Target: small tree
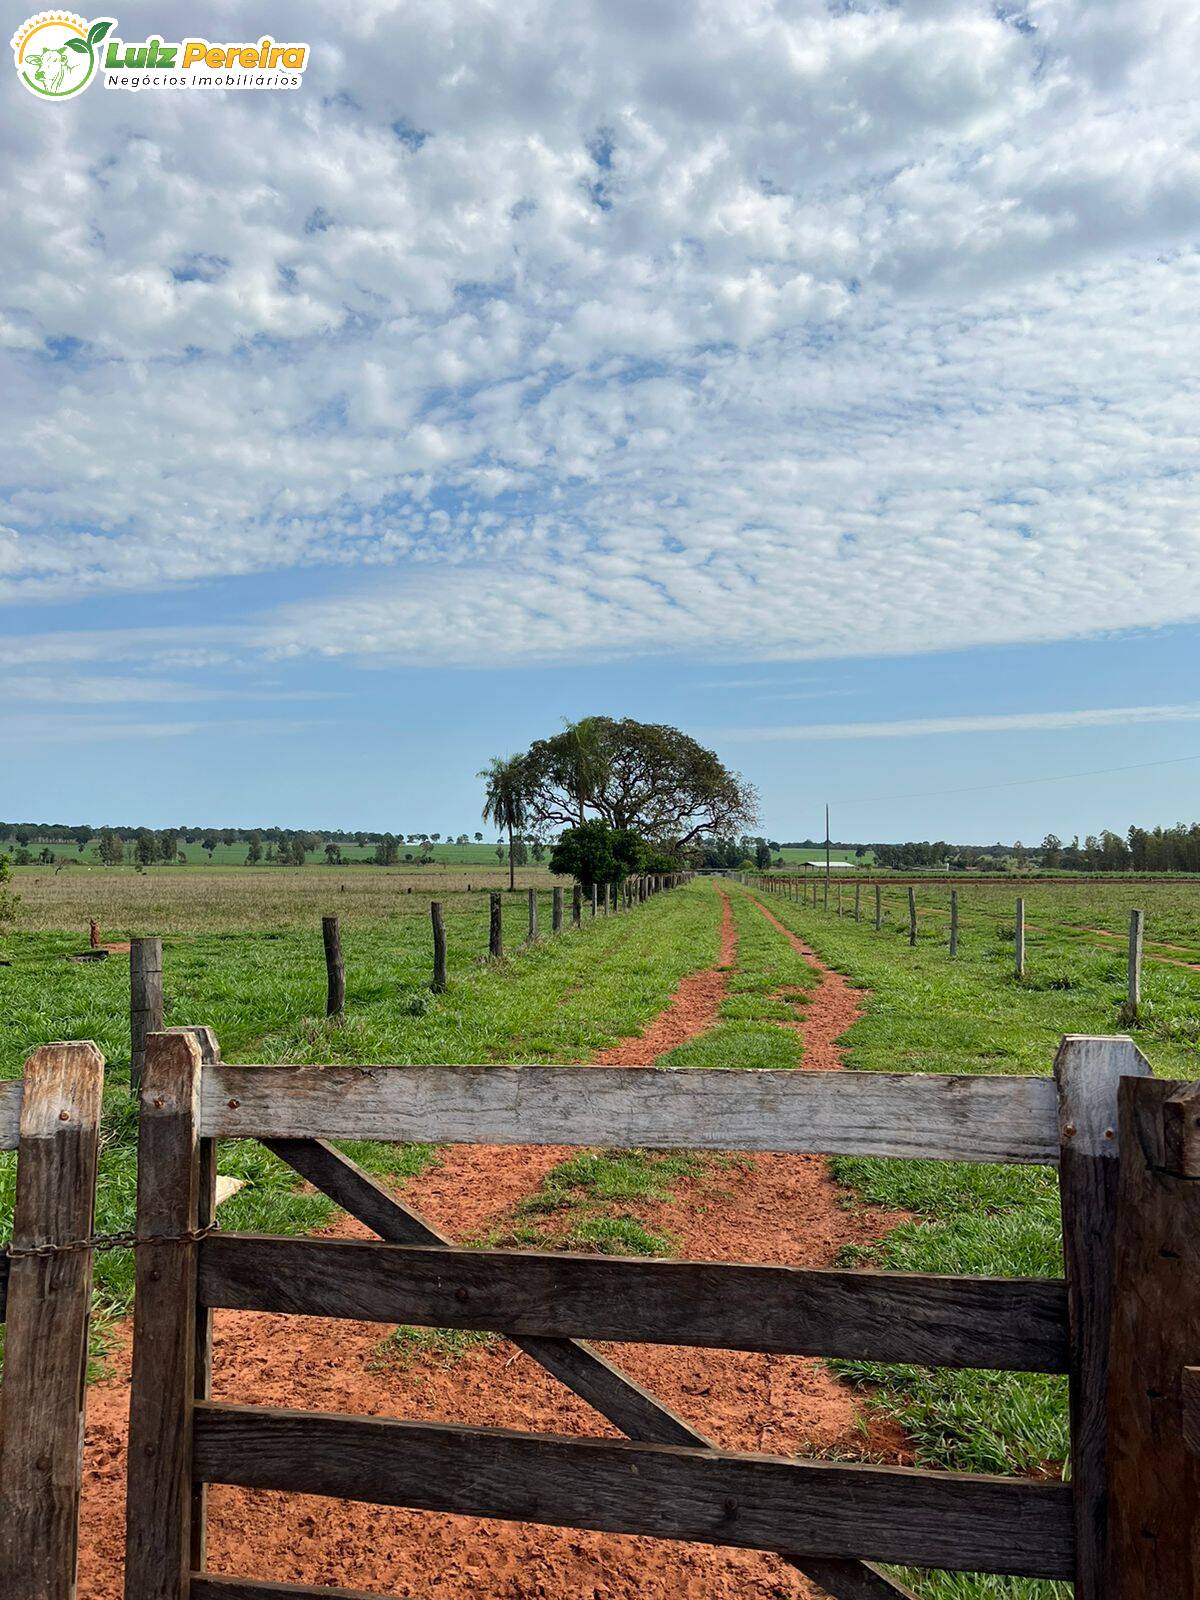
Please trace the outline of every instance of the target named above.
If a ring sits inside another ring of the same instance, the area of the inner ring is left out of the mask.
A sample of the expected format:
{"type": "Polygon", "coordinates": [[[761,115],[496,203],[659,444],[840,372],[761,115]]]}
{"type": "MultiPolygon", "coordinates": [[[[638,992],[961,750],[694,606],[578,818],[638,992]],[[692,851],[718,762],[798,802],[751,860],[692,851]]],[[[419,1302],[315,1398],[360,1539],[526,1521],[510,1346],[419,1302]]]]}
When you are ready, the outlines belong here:
{"type": "Polygon", "coordinates": [[[254,831],[249,835],[246,861],[246,865],[258,865],[263,859],[263,845],[261,833],[254,831]]]}
{"type": "Polygon", "coordinates": [[[324,847],[324,851],[328,864],[333,865],[340,864],[342,860],[342,855],[340,846],[335,842],[327,842],[324,847]]]}
{"type": "Polygon", "coordinates": [[[550,869],[556,874],[574,877],[588,891],[595,885],[621,882],[632,872],[641,870],[645,854],[644,842],[633,831],[612,829],[600,819],[592,819],[576,827],[565,830],[550,851],[550,869]]]}

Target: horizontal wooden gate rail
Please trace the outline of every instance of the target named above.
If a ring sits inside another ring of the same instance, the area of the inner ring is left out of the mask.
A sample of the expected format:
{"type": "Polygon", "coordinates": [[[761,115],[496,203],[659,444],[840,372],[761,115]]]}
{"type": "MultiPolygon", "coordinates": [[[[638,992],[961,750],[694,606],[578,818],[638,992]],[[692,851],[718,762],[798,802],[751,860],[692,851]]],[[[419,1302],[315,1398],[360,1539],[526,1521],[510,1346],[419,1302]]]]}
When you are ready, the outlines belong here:
{"type": "Polygon", "coordinates": [[[0,1321],[6,1322],[0,1441],[0,1594],[7,1600],[73,1600],[76,1590],[85,1384],[92,1283],[92,1251],[83,1244],[93,1233],[104,1059],[91,1043],[56,1043],[39,1048],[26,1062],[23,1079],[0,1084],[0,1149],[17,1152],[16,1192],[11,1250],[0,1256],[0,1321]]]}
{"type": "MultiPolygon", "coordinates": [[[[183,1234],[210,1221],[215,1139],[256,1137],[381,1237],[374,1242],[216,1234],[160,1257],[156,1246],[139,1250],[127,1543],[126,1600],[269,1600],[334,1592],[205,1571],[203,1488],[211,1482],[779,1552],[837,1600],[885,1600],[910,1593],[873,1561],[1074,1580],[1078,1600],[1125,1600],[1109,1573],[1110,1338],[1113,1332],[1121,1130],[1116,1110],[1122,1079],[1148,1077],[1148,1064],[1127,1037],[1065,1039],[1051,1079],[567,1067],[235,1067],[223,1064],[209,1030],[151,1036],[142,1091],[138,1232],[183,1234]],[[327,1142],[328,1138],[821,1152],[1058,1166],[1067,1264],[1064,1280],[1011,1280],[459,1249],[327,1142]],[[588,1338],[1070,1374],[1072,1424],[1071,1482],[1061,1483],[751,1455],[719,1449],[582,1341],[588,1338]],[[215,1307],[502,1331],[629,1436],[621,1442],[218,1404],[207,1398],[211,1314],[215,1307]]],[[[1137,1493],[1127,1486],[1124,1516],[1137,1517],[1137,1493]]]]}

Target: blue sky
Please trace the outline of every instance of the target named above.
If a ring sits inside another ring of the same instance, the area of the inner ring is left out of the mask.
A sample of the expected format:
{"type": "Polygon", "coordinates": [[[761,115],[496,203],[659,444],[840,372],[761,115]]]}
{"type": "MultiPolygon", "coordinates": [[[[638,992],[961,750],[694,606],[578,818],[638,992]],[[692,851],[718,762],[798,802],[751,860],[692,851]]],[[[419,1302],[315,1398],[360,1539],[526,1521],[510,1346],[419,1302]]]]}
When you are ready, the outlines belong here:
{"type": "Polygon", "coordinates": [[[0,814],[38,819],[475,829],[479,765],[588,711],[678,722],[757,783],[772,836],[817,835],[827,798],[842,837],[1024,838],[1196,817],[1200,700],[1194,689],[1200,577],[1196,476],[1200,195],[1199,12],[1156,1],[994,7],[962,0],[828,6],[801,0],[578,4],[417,1],[401,6],[133,6],[117,14],[121,36],[296,37],[313,45],[304,87],[288,94],[85,93],[62,106],[37,103],[10,74],[0,95],[6,271],[0,289],[0,814]]]}

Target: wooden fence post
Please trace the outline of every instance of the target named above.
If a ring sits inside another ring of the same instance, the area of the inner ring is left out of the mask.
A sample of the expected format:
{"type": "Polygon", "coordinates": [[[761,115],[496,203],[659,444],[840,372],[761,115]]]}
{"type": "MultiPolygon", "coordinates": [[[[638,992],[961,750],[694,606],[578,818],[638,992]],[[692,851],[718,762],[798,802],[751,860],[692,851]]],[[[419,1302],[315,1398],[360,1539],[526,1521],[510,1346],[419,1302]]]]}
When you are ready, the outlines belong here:
{"type": "Polygon", "coordinates": [[[882,924],[882,895],[881,886],[877,883],[874,887],[874,899],[875,903],[874,916],[874,925],[875,931],[880,931],[882,924]]]}
{"type": "Polygon", "coordinates": [[[1126,1015],[1129,1023],[1137,1020],[1141,1002],[1141,984],[1144,931],[1144,910],[1135,909],[1130,912],[1127,970],[1127,992],[1126,1015]]]}
{"type": "Polygon", "coordinates": [[[326,916],[322,918],[322,933],[327,976],[327,1017],[343,1014],[345,999],[345,976],[338,917],[326,916]]]}
{"type": "Polygon", "coordinates": [[[130,943],[130,1034],[131,1038],[130,1081],[131,1090],[137,1090],[145,1060],[145,1042],[148,1034],[163,1029],[163,1001],[162,944],[160,937],[132,939],[130,943]]]}
{"type": "Polygon", "coordinates": [[[1121,1150],[1116,1229],[1113,1321],[1109,1355],[1107,1454],[1109,1516],[1105,1600],[1156,1600],[1200,1593],[1200,1457],[1189,1448],[1184,1372],[1200,1352],[1200,1136],[1200,1085],[1131,1079],[1121,1085],[1120,1130],[1121,1150]]]}
{"type": "Polygon", "coordinates": [[[572,898],[572,911],[571,918],[573,928],[577,929],[581,926],[582,912],[582,886],[577,882],[573,885],[572,898]]]}
{"type": "Polygon", "coordinates": [[[502,897],[500,892],[492,891],[489,895],[489,957],[497,961],[503,957],[502,912],[502,897]]]}
{"type": "Polygon", "coordinates": [[[861,922],[861,884],[855,883],[855,890],[854,913],[854,919],[856,923],[861,922]]]}
{"type": "Polygon", "coordinates": [[[1023,898],[1017,898],[1015,912],[1015,974],[1018,979],[1024,977],[1025,967],[1025,903],[1023,898]]]}
{"type": "Polygon", "coordinates": [[[1060,1144],[1059,1185],[1070,1330],[1071,1471],[1076,1537],[1075,1600],[1110,1600],[1104,1584],[1108,1500],[1106,1454],[1109,1353],[1114,1294],[1118,1189],[1122,1152],[1118,1118],[1119,1089],[1122,1076],[1149,1076],[1150,1066],[1128,1037],[1066,1036],[1055,1060],[1060,1144]]]}
{"type": "Polygon", "coordinates": [[[910,885],[908,889],[909,935],[908,941],[911,948],[917,944],[917,913],[914,887],[910,885]]]}
{"type": "Polygon", "coordinates": [[[555,886],[552,891],[552,932],[557,934],[562,931],[564,898],[562,886],[555,886]]]}
{"type": "Polygon", "coordinates": [[[590,899],[590,914],[593,919],[597,917],[598,913],[598,887],[596,883],[591,884],[590,899]]]}
{"type": "Polygon", "coordinates": [[[192,1543],[192,1431],[196,1369],[196,1244],[184,1237],[198,1226],[200,1170],[199,1116],[202,1057],[199,1043],[189,1032],[151,1034],[141,1089],[138,1154],[137,1229],[139,1237],[163,1236],[171,1241],[144,1245],[137,1251],[135,1309],[128,1457],[125,1580],[125,1600],[187,1600],[192,1543]]]}
{"type": "Polygon", "coordinates": [[[829,880],[827,876],[823,882],[823,901],[822,908],[827,912],[829,908],[829,880]]]}
{"type": "Polygon", "coordinates": [[[837,885],[836,904],[836,915],[840,918],[842,915],[842,883],[839,878],[837,885]]]}
{"type": "Polygon", "coordinates": [[[433,945],[433,978],[431,987],[436,992],[444,992],[447,986],[446,937],[442,902],[430,902],[433,945]]]}
{"type": "MultiPolygon", "coordinates": [[[[0,1591],[7,1600],[74,1600],[76,1589],[85,1378],[92,1279],[92,1251],[80,1249],[48,1257],[14,1256],[9,1265],[2,1432],[0,1439],[0,1591]]],[[[104,1061],[93,1043],[55,1043],[36,1050],[25,1065],[16,1176],[13,1246],[16,1251],[90,1238],[93,1227],[104,1061]]]]}
{"type": "Polygon", "coordinates": [[[536,888],[530,887],[527,892],[528,900],[528,923],[527,942],[532,945],[538,941],[538,917],[537,894],[536,888]]]}
{"type": "Polygon", "coordinates": [[[958,952],[958,901],[957,890],[952,889],[950,897],[950,918],[949,953],[951,957],[956,957],[958,952]]]}

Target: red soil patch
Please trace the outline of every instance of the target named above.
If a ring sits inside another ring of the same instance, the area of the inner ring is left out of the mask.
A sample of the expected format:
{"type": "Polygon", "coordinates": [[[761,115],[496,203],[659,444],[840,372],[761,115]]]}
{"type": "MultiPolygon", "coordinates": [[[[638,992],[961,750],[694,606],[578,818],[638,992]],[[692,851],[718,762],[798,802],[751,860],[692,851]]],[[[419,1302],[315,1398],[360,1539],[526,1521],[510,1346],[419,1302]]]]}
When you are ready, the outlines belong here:
{"type": "Polygon", "coordinates": [[[749,895],[753,903],[765,918],[822,978],[808,1003],[801,1026],[804,1042],[803,1066],[810,1070],[835,1070],[843,1066],[838,1042],[862,1011],[861,994],[850,985],[842,975],[827,967],[810,947],[793,932],[784,926],[763,903],[749,895]]]}
{"type": "MultiPolygon", "coordinates": [[[[781,1559],[756,1553],[218,1487],[209,1496],[209,1564],[213,1571],[443,1600],[678,1600],[808,1600],[819,1593],[781,1559]]],[[[229,1312],[215,1316],[214,1395],[220,1400],[507,1427],[549,1433],[620,1437],[603,1419],[508,1343],[497,1340],[447,1364],[426,1356],[405,1369],[379,1362],[379,1325],[229,1312]]],[[[818,1363],[808,1359],[654,1346],[608,1346],[605,1353],[695,1426],[724,1447],[792,1454],[834,1450],[904,1459],[900,1440],[877,1426],[865,1440],[852,1394],[818,1363]]],[[[899,1220],[883,1214],[843,1209],[823,1158],[760,1156],[714,1168],[680,1186],[671,1202],[635,1208],[642,1219],[677,1236],[681,1256],[827,1266],[844,1244],[874,1239],[899,1220]]],[[[405,1198],[455,1237],[473,1236],[534,1190],[565,1150],[457,1146],[444,1152],[441,1165],[405,1185],[405,1198]]],[[[89,1392],[80,1595],[86,1600],[119,1600],[128,1358],[124,1345],[113,1358],[117,1376],[89,1392]]],[[[649,1062],[715,1022],[737,946],[729,900],[723,893],[721,965],[683,980],[667,1009],[646,1031],[596,1058],[611,1064],[649,1062]]],[[[836,1039],[858,1012],[857,996],[824,968],[803,1022],[807,1065],[837,1066],[836,1039]]],[[[326,1232],[337,1237],[366,1234],[354,1220],[340,1216],[326,1232]]],[[[813,954],[781,928],[814,965],[813,954]]]]}
{"type": "Polygon", "coordinates": [[[620,1066],[653,1064],[658,1058],[707,1030],[715,1023],[728,987],[728,970],[734,962],[737,946],[736,929],[728,893],[718,888],[722,903],[720,951],[717,966],[688,976],[681,981],[668,1007],[639,1035],[591,1057],[593,1064],[620,1066]]]}

